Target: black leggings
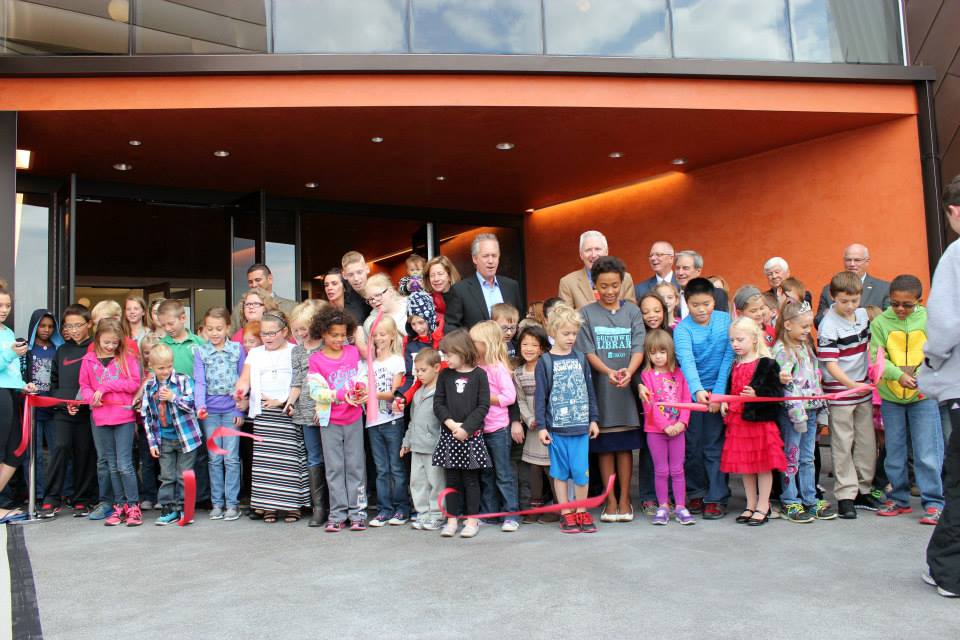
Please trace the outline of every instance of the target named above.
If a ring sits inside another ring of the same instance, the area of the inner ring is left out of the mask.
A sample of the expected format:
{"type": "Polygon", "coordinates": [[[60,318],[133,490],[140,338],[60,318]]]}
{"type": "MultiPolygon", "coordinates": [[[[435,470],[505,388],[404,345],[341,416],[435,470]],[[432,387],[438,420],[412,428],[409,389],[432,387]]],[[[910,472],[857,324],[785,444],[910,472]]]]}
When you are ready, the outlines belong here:
{"type": "Polygon", "coordinates": [[[22,457],[15,455],[15,451],[20,444],[22,431],[21,426],[18,422],[19,414],[16,403],[16,390],[7,388],[0,388],[0,463],[15,467],[19,465],[22,457]]]}
{"type": "MultiPolygon", "coordinates": [[[[950,409],[950,419],[952,428],[943,468],[945,476],[944,485],[945,508],[927,546],[927,561],[932,576],[939,586],[954,593],[960,593],[960,409],[950,409]]],[[[946,402],[949,407],[955,406],[960,400],[952,398],[946,402]]]]}
{"type": "Polygon", "coordinates": [[[447,488],[455,489],[456,493],[449,494],[446,498],[446,509],[448,513],[457,516],[479,514],[481,495],[480,485],[481,469],[458,469],[446,468],[445,472],[447,488]],[[464,501],[466,506],[464,511],[464,501]]]}

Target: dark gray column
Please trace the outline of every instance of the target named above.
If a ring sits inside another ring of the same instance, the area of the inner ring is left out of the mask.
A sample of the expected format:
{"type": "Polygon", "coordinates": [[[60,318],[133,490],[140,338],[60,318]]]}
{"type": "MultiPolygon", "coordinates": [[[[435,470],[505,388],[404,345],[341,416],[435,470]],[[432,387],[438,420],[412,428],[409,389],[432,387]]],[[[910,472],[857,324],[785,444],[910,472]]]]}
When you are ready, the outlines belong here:
{"type": "MultiPolygon", "coordinates": [[[[10,291],[13,293],[14,283],[15,250],[16,184],[17,113],[16,111],[0,111],[0,278],[6,281],[10,291]]],[[[12,323],[13,314],[7,323],[12,323]]]]}

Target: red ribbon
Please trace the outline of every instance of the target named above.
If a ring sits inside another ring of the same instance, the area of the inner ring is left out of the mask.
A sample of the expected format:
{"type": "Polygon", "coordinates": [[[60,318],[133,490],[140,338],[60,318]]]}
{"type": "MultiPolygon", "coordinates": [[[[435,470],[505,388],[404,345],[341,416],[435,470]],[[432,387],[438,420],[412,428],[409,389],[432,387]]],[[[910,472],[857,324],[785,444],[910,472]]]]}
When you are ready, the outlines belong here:
{"type": "Polygon", "coordinates": [[[564,510],[574,510],[582,508],[591,509],[600,506],[605,500],[612,490],[617,476],[612,474],[603,493],[596,497],[533,508],[512,512],[502,512],[460,516],[455,516],[446,511],[444,504],[446,496],[459,492],[452,488],[446,488],[438,495],[438,506],[444,518],[457,518],[464,519],[468,518],[479,519],[485,519],[560,512],[564,510]]]}
{"type": "Polygon", "coordinates": [[[860,386],[833,393],[821,395],[803,396],[764,397],[744,396],[721,394],[711,394],[708,404],[695,402],[687,403],[654,402],[655,405],[701,412],[709,412],[709,403],[766,403],[770,402],[777,403],[788,401],[801,401],[823,400],[834,401],[861,394],[872,389],[873,385],[865,384],[860,386]]]}
{"type": "Polygon", "coordinates": [[[188,469],[183,471],[182,477],[184,488],[184,509],[183,514],[178,523],[179,526],[183,527],[190,523],[194,518],[196,498],[196,476],[193,470],[188,469]]]}
{"type": "Polygon", "coordinates": [[[51,397],[28,394],[25,397],[25,401],[22,422],[22,432],[21,443],[14,452],[15,456],[19,457],[25,452],[29,444],[32,432],[31,408],[40,408],[53,407],[59,405],[70,405],[77,406],[89,404],[86,401],[61,399],[51,397]]]}
{"type": "Polygon", "coordinates": [[[216,455],[227,455],[228,451],[224,450],[216,444],[216,439],[222,437],[236,436],[237,437],[247,437],[259,442],[263,442],[263,437],[238,430],[222,426],[215,429],[206,442],[209,453],[216,455]]]}

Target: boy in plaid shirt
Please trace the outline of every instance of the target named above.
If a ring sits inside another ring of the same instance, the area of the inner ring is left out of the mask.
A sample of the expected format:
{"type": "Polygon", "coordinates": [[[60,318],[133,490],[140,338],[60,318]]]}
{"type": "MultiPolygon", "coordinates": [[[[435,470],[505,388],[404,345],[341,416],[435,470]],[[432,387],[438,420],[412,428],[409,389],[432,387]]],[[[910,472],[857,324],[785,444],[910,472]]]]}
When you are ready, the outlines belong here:
{"type": "Polygon", "coordinates": [[[149,365],[153,375],[144,388],[141,410],[151,455],[160,460],[160,476],[161,484],[158,494],[158,501],[165,506],[155,525],[162,526],[176,523],[182,516],[183,472],[194,467],[198,449],[202,443],[202,437],[195,413],[192,382],[189,376],[175,372],[173,366],[173,351],[166,345],[161,343],[155,346],[149,353],[149,365]]]}

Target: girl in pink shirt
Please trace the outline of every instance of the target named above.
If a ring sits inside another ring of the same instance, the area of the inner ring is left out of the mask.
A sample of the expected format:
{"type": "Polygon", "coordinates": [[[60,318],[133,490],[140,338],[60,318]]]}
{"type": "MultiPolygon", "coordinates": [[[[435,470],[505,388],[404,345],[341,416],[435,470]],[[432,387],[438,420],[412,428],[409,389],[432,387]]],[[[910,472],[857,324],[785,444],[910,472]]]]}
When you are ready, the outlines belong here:
{"type": "Polygon", "coordinates": [[[683,525],[693,525],[695,521],[686,507],[684,464],[685,452],[685,431],[689,423],[690,411],[656,404],[658,402],[691,403],[691,396],[686,380],[676,363],[673,340],[667,332],[659,328],[648,333],[645,340],[646,367],[641,374],[643,383],[638,389],[644,405],[646,439],[654,465],[655,485],[658,507],[651,523],[657,525],[665,525],[669,522],[668,475],[672,481],[676,520],[683,525]]]}
{"type": "MultiPolygon", "coordinates": [[[[487,513],[499,511],[515,512],[519,509],[515,473],[510,457],[512,447],[509,412],[508,407],[516,402],[516,389],[513,383],[512,370],[503,340],[501,327],[493,320],[477,323],[469,332],[479,355],[478,366],[486,372],[490,390],[490,408],[484,421],[483,436],[494,468],[484,469],[482,479],[481,511],[487,513]]],[[[513,532],[519,528],[520,520],[515,516],[508,516],[502,524],[502,532],[513,532]]],[[[518,444],[523,441],[522,430],[518,444]]]]}
{"type": "Polygon", "coordinates": [[[137,481],[132,459],[135,419],[132,403],[140,385],[140,369],[137,356],[124,347],[125,334],[120,320],[105,317],[98,323],[93,342],[93,349],[83,356],[79,376],[80,389],[83,400],[90,404],[93,423],[93,435],[98,458],[107,462],[115,503],[112,515],[105,520],[105,526],[115,526],[125,522],[129,526],[139,526],[142,522],[137,481]]]}

